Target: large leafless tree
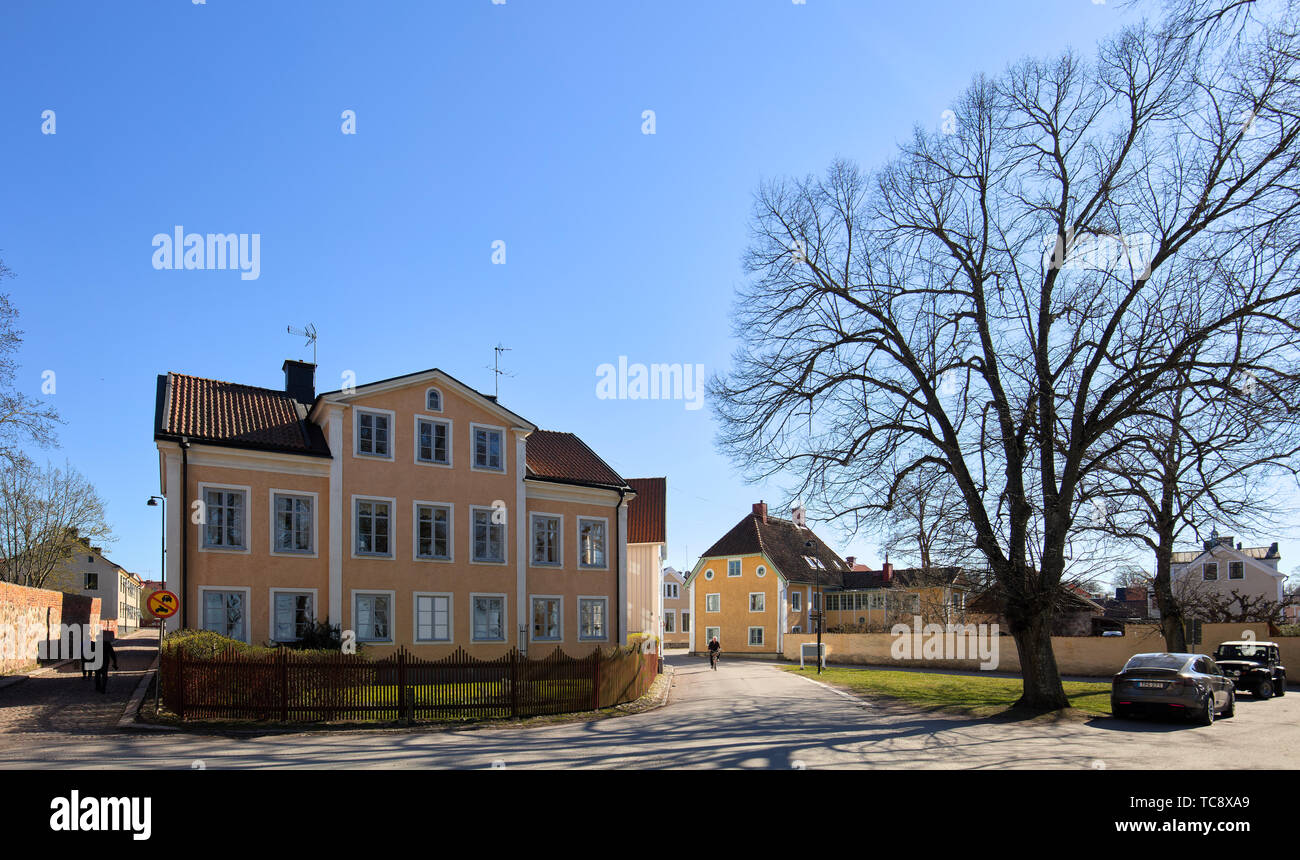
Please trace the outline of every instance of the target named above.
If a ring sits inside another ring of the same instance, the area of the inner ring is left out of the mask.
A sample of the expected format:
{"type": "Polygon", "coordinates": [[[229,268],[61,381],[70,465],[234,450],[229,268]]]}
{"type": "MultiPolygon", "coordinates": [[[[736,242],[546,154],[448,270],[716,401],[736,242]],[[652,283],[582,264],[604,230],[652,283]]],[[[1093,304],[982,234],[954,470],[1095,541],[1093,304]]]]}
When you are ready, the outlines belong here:
{"type": "Polygon", "coordinates": [[[1300,99],[1295,28],[1289,14],[1259,15],[1253,3],[1192,0],[1168,7],[1160,20],[1132,25],[1102,44],[1090,62],[1073,53],[1017,63],[1000,76],[977,78],[954,107],[953,132],[918,130],[896,159],[871,176],[840,160],[823,177],[770,182],[757,195],[747,266],[751,274],[733,319],[742,344],[731,372],[711,385],[722,425],[720,443],[752,477],[796,475],[797,492],[826,518],[879,523],[913,473],[935,466],[960,489],[974,538],[994,577],[1024,670],[1021,706],[1037,710],[1067,707],[1051,644],[1052,613],[1080,513],[1091,508],[1090,488],[1113,462],[1115,430],[1176,390],[1222,387],[1225,368],[1254,366],[1260,385],[1289,374],[1297,343],[1300,147],[1300,99]]]}
{"type": "Polygon", "coordinates": [[[86,552],[90,544],[113,539],[102,501],[89,481],[71,465],[60,468],[50,465],[42,468],[23,458],[0,471],[0,560],[0,579],[32,588],[64,587],[80,590],[79,584],[65,581],[67,562],[78,552],[86,552]]]}

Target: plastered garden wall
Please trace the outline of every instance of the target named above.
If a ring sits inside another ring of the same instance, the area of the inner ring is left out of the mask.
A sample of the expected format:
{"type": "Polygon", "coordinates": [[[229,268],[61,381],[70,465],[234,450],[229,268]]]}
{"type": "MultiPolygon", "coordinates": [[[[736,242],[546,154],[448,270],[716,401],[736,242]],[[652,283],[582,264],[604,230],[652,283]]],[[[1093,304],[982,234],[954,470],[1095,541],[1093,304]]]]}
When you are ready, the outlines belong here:
{"type": "MultiPolygon", "coordinates": [[[[1163,638],[1155,628],[1130,628],[1127,635],[1120,637],[1052,637],[1052,644],[1061,675],[1107,678],[1119,670],[1133,654],[1166,650],[1163,638]]],[[[873,634],[823,634],[828,662],[909,668],[949,668],[975,671],[980,668],[980,659],[895,659],[892,653],[895,637],[885,633],[873,634]]],[[[1265,624],[1208,624],[1203,626],[1202,643],[1191,650],[1211,654],[1219,642],[1244,638],[1247,630],[1253,632],[1258,640],[1269,639],[1265,624]]],[[[1279,645],[1289,682],[1300,683],[1300,637],[1272,637],[1279,645]]],[[[1013,638],[1004,634],[998,638],[998,663],[997,672],[1019,673],[1021,667],[1013,638]]],[[[816,643],[816,634],[785,634],[783,652],[786,659],[799,660],[801,643],[816,643]]],[[[814,648],[808,648],[804,659],[811,661],[814,648]]]]}

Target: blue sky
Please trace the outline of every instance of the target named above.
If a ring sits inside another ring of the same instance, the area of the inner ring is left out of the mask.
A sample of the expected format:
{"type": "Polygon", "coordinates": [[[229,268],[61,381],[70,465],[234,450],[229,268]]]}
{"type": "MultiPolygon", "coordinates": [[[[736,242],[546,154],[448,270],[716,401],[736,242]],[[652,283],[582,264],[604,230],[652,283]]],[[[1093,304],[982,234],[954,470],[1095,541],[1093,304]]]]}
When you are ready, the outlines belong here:
{"type": "MultiPolygon", "coordinates": [[[[782,499],[778,486],[749,486],[716,449],[713,414],[674,401],[597,400],[596,368],[617,361],[699,364],[724,372],[735,345],[728,325],[753,192],[764,178],[822,171],[836,155],[879,165],[916,124],[932,125],[975,73],[996,72],[1020,56],[1091,47],[1130,13],[1090,0],[889,4],[848,0],[656,0],[544,0],[400,2],[246,2],[231,0],[103,3],[7,0],[0,12],[0,256],[17,276],[4,285],[23,315],[22,387],[36,395],[46,368],[58,374],[53,402],[66,421],[51,460],[70,459],[100,489],[118,537],[108,554],[135,572],[157,576],[158,515],[143,503],[159,486],[151,429],[155,376],[169,370],[279,388],[281,360],[311,356],[285,328],[313,322],[320,332],[318,390],[338,389],[345,369],[363,382],[436,366],[483,390],[492,390],[492,346],[507,345],[501,402],[543,427],[576,432],[625,476],[668,476],[670,563],[683,568],[761,499],[782,499]],[[260,277],[246,281],[233,271],[157,271],[151,238],[178,225],[189,231],[261,234],[260,277]],[[356,135],[340,133],[344,110],[356,111],[356,135]],[[506,242],[506,265],[492,265],[492,242],[506,242]],[[55,110],[56,134],[40,133],[45,110],[55,110]],[[656,134],[641,133],[645,110],[655,110],[656,134]]],[[[877,563],[878,537],[825,535],[844,552],[877,563]]]]}

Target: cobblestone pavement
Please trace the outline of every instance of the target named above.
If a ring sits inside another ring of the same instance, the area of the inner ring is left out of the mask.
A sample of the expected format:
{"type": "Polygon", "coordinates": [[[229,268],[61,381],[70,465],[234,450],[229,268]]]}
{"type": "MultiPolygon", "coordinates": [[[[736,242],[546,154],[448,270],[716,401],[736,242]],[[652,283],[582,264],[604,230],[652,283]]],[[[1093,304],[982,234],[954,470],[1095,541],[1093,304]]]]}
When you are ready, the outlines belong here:
{"type": "Polygon", "coordinates": [[[115,641],[119,669],[115,671],[110,668],[106,693],[96,692],[93,677],[82,677],[80,662],[66,663],[53,672],[0,689],[0,747],[6,746],[5,735],[39,732],[56,732],[72,734],[96,734],[113,729],[142,677],[152,664],[157,651],[157,630],[141,630],[115,641]]]}

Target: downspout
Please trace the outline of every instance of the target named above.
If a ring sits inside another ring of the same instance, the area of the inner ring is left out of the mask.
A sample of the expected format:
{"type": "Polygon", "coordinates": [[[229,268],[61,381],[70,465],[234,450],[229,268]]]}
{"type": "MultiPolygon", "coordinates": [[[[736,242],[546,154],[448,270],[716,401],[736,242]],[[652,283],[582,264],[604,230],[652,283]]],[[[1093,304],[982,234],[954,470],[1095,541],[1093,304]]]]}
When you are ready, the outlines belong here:
{"type": "MultiPolygon", "coordinates": [[[[181,520],[180,524],[182,540],[181,569],[181,629],[189,629],[188,620],[188,563],[189,559],[188,548],[188,540],[189,530],[185,523],[185,513],[190,507],[183,504],[179,513],[181,520]]],[[[181,496],[182,504],[189,491],[188,482],[188,451],[190,444],[186,438],[182,437],[180,441],[180,446],[182,453],[182,481],[181,496]]]]}
{"type": "Polygon", "coordinates": [[[625,500],[625,488],[619,488],[619,500],[616,506],[614,520],[616,556],[616,563],[613,571],[615,587],[616,605],[619,609],[615,624],[615,641],[616,647],[621,647],[626,638],[622,628],[622,620],[626,614],[621,595],[621,573],[624,561],[623,556],[621,531],[619,527],[619,516],[625,500]]]}

